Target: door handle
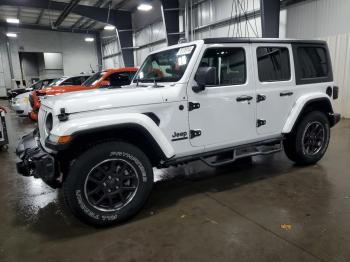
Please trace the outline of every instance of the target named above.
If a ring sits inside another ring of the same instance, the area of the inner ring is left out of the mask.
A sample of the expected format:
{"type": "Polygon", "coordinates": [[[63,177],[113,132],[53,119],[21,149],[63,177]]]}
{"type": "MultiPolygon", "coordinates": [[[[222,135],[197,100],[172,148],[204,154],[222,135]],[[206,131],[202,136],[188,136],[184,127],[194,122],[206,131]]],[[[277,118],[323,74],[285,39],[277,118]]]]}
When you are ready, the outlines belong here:
{"type": "Polygon", "coordinates": [[[236,100],[238,102],[250,101],[254,98],[252,96],[242,95],[244,96],[237,97],[236,100]]]}
{"type": "Polygon", "coordinates": [[[288,96],[292,96],[293,94],[293,92],[289,91],[287,92],[281,92],[280,95],[281,97],[288,96]]]}

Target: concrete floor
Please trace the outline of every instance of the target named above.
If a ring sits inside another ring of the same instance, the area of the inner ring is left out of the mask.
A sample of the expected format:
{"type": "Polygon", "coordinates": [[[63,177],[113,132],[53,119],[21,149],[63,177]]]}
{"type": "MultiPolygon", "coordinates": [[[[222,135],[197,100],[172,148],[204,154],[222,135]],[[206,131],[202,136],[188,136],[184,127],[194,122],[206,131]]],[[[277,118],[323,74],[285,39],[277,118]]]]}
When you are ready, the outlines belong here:
{"type": "MultiPolygon", "coordinates": [[[[73,217],[63,206],[60,193],[47,187],[39,180],[22,177],[16,174],[14,149],[17,137],[31,130],[35,126],[28,120],[18,118],[11,112],[7,118],[9,127],[10,145],[8,152],[0,152],[0,261],[261,261],[350,261],[350,120],[343,120],[332,132],[331,143],[325,158],[317,165],[304,168],[294,166],[282,153],[272,156],[254,158],[252,165],[246,164],[218,170],[209,168],[198,162],[179,168],[156,171],[157,179],[152,195],[145,208],[134,218],[125,224],[105,229],[96,229],[83,224],[73,217]]],[[[4,100],[0,104],[7,104],[4,100]]]]}

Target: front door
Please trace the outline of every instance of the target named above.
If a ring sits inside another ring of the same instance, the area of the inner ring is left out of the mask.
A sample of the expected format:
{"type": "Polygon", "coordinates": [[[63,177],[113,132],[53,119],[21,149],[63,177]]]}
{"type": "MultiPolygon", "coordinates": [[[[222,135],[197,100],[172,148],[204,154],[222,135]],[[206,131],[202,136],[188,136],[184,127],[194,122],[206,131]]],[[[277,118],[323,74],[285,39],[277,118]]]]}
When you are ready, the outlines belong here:
{"type": "Polygon", "coordinates": [[[291,46],[288,44],[252,44],[252,51],[254,62],[255,72],[257,72],[256,80],[257,104],[257,132],[260,137],[280,134],[291,110],[295,99],[295,88],[294,65],[291,46]]]}
{"type": "Polygon", "coordinates": [[[229,146],[238,143],[243,143],[248,142],[256,137],[255,120],[255,109],[256,105],[254,85],[251,68],[251,46],[248,44],[236,44],[222,46],[217,44],[208,46],[201,59],[198,63],[198,67],[214,67],[216,71],[216,77],[215,84],[206,87],[204,91],[196,93],[192,90],[192,86],[196,85],[195,79],[191,82],[188,88],[188,98],[190,103],[197,103],[200,108],[194,108],[189,111],[189,125],[192,132],[192,137],[190,140],[192,146],[205,146],[207,151],[216,147],[229,146]]]}

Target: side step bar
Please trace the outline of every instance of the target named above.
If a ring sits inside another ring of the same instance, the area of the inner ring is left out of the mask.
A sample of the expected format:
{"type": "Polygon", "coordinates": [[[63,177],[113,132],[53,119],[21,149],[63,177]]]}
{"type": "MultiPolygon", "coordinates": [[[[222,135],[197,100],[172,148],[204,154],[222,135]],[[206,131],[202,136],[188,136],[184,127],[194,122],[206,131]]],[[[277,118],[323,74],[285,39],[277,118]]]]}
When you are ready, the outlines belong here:
{"type": "Polygon", "coordinates": [[[200,160],[212,167],[216,167],[221,165],[225,165],[231,163],[240,158],[247,157],[247,156],[264,155],[275,153],[281,151],[283,148],[283,141],[284,137],[282,136],[272,139],[270,139],[248,144],[239,146],[206,152],[195,155],[193,155],[177,158],[172,158],[162,163],[159,167],[163,167],[176,166],[180,164],[185,164],[192,161],[200,160]],[[230,154],[232,151],[232,158],[221,161],[216,161],[212,162],[208,161],[208,158],[219,155],[224,153],[230,154]]]}
{"type": "Polygon", "coordinates": [[[232,158],[227,159],[220,161],[209,161],[208,158],[201,157],[200,160],[201,160],[206,164],[211,167],[216,167],[225,165],[230,164],[234,162],[238,159],[251,156],[262,155],[266,155],[275,153],[280,152],[283,148],[283,144],[281,139],[277,144],[266,145],[256,146],[250,146],[238,149],[234,149],[232,152],[232,158]]]}

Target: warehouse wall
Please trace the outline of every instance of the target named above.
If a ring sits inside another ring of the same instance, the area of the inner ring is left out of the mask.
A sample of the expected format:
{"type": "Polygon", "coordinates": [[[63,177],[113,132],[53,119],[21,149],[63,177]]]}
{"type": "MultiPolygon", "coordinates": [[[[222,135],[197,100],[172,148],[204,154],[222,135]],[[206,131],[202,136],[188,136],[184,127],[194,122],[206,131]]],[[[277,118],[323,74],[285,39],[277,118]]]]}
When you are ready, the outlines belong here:
{"type": "MultiPolygon", "coordinates": [[[[63,57],[63,61],[64,75],[74,75],[83,72],[91,72],[90,65],[96,70],[98,68],[97,51],[95,42],[85,42],[84,39],[87,35],[83,34],[51,31],[26,29],[13,28],[9,27],[8,31],[13,31],[18,33],[18,37],[13,39],[9,39],[10,45],[12,62],[14,73],[14,78],[19,80],[21,77],[20,65],[18,52],[43,52],[62,53],[63,57]]],[[[2,50],[5,48],[1,48],[1,56],[5,56],[7,54],[2,50]]],[[[8,82],[5,87],[10,87],[8,82]]],[[[51,74],[46,71],[47,76],[51,74]]]]}
{"type": "MultiPolygon", "coordinates": [[[[232,0],[206,0],[197,5],[194,5],[192,9],[193,35],[190,35],[188,40],[192,40],[202,39],[208,37],[224,37],[228,36],[245,37],[252,37],[261,36],[261,24],[260,17],[256,17],[239,23],[239,26],[221,22],[231,17],[231,9],[232,11],[232,17],[243,13],[243,11],[250,11],[260,9],[260,0],[251,0],[241,1],[242,4],[239,9],[232,8],[232,0]]],[[[153,1],[154,7],[152,13],[136,11],[133,15],[133,25],[135,30],[134,35],[134,46],[138,47],[134,53],[134,62],[136,66],[140,66],[147,55],[151,52],[167,46],[165,30],[161,15],[161,7],[159,1],[153,1]]],[[[104,68],[122,66],[122,61],[117,39],[114,32],[114,40],[108,41],[109,33],[103,32],[102,37],[106,42],[103,46],[103,57],[109,57],[104,59],[104,68]]],[[[284,38],[286,34],[286,30],[287,10],[282,10],[280,14],[280,37],[284,38]]],[[[184,21],[183,23],[184,12],[180,12],[179,23],[181,32],[184,32],[184,21]]],[[[180,8],[184,8],[183,3],[180,8]]]]}
{"type": "Polygon", "coordinates": [[[135,32],[134,37],[134,46],[137,46],[138,48],[134,53],[135,65],[140,66],[149,53],[155,50],[158,50],[167,46],[165,30],[164,25],[162,21],[160,21],[147,26],[135,32]]]}
{"type": "Polygon", "coordinates": [[[6,88],[11,86],[11,77],[9,64],[7,50],[7,40],[5,35],[5,31],[4,29],[0,27],[0,97],[2,97],[6,96],[6,88]]]}
{"type": "Polygon", "coordinates": [[[290,6],[288,9],[287,30],[287,37],[294,38],[307,38],[322,39],[328,42],[331,54],[335,79],[340,88],[340,98],[335,102],[336,110],[345,117],[350,118],[350,31],[350,15],[349,17],[350,4],[350,0],[319,0],[317,1],[310,1],[296,5],[290,6]]]}
{"type": "MultiPolygon", "coordinates": [[[[194,29],[194,39],[201,39],[211,37],[261,37],[261,20],[259,16],[252,17],[246,21],[242,21],[238,23],[221,23],[224,21],[232,17],[241,15],[245,12],[249,12],[260,9],[260,0],[249,0],[241,1],[241,5],[236,6],[232,4],[232,0],[207,0],[196,6],[192,10],[194,29]]],[[[280,38],[285,38],[286,32],[285,32],[287,16],[287,10],[281,10],[280,15],[280,38]]]]}

